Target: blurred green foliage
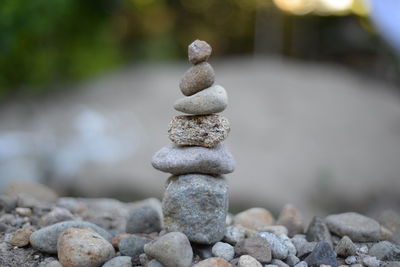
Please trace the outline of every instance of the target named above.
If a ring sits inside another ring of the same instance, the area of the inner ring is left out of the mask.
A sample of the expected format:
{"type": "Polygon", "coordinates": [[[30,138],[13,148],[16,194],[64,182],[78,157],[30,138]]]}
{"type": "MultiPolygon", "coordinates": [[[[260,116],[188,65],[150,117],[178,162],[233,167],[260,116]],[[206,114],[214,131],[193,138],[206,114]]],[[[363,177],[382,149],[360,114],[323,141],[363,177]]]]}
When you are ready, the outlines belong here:
{"type": "Polygon", "coordinates": [[[103,72],[124,64],[142,60],[158,60],[185,58],[187,44],[194,39],[201,38],[213,43],[215,53],[250,53],[253,47],[255,10],[260,4],[255,0],[139,0],[1,0],[0,8],[0,99],[18,92],[33,94],[58,88],[67,82],[80,80],[103,72]]]}

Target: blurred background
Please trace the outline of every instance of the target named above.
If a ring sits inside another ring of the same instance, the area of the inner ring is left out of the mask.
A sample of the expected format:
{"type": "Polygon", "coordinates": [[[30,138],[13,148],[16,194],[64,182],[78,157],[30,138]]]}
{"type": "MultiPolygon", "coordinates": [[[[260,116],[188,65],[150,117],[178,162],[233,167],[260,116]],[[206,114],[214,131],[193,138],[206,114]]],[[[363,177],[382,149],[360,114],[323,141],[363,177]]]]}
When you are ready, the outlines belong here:
{"type": "Polygon", "coordinates": [[[181,95],[178,85],[181,76],[190,66],[187,60],[187,46],[195,39],[205,40],[214,48],[210,61],[216,72],[216,82],[227,89],[230,99],[229,107],[224,113],[231,123],[232,131],[227,142],[237,162],[237,171],[227,176],[231,190],[231,210],[236,211],[247,207],[260,206],[276,212],[286,203],[294,203],[307,215],[352,210],[368,212],[384,207],[400,210],[400,59],[400,2],[395,0],[79,0],[2,0],[0,6],[0,191],[10,182],[25,180],[45,183],[63,195],[95,197],[113,197],[123,200],[134,200],[152,196],[161,198],[168,175],[154,170],[150,164],[150,157],[169,141],[166,130],[171,117],[177,114],[172,105],[181,95]]]}

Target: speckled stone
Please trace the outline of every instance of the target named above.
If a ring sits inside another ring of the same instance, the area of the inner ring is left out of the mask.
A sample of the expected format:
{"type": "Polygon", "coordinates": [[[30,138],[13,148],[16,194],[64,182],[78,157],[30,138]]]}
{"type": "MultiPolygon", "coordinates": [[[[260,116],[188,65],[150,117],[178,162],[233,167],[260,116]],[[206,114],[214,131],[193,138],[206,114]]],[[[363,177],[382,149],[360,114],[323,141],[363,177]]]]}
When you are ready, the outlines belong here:
{"type": "Polygon", "coordinates": [[[263,238],[267,241],[271,248],[272,256],[275,259],[285,260],[288,255],[288,250],[284,243],[275,235],[271,233],[266,232],[263,232],[259,233],[259,236],[263,238]]]}
{"type": "Polygon", "coordinates": [[[143,206],[130,212],[126,225],[126,233],[144,233],[148,234],[154,232],[159,232],[161,229],[161,219],[156,209],[150,206],[143,206]]]}
{"type": "Polygon", "coordinates": [[[344,236],[339,242],[336,246],[335,250],[337,254],[338,255],[344,257],[355,255],[357,249],[353,242],[352,241],[348,236],[344,236]]]}
{"type": "Polygon", "coordinates": [[[327,216],[325,220],[328,227],[330,231],[341,237],[347,235],[352,241],[357,242],[368,242],[379,241],[381,234],[381,228],[378,222],[373,219],[357,213],[353,212],[349,212],[345,213],[327,216]]]}
{"type": "Polygon", "coordinates": [[[324,220],[318,216],[314,216],[307,230],[306,235],[308,241],[314,241],[318,242],[321,241],[325,241],[329,243],[333,246],[330,232],[324,220]]]}
{"type": "Polygon", "coordinates": [[[202,244],[213,244],[221,240],[225,233],[225,219],[228,207],[228,187],[227,183],[223,177],[197,174],[187,174],[189,175],[173,176],[169,178],[162,205],[164,217],[164,226],[167,231],[176,231],[184,233],[190,241],[202,244]]]}
{"type": "Polygon", "coordinates": [[[228,96],[226,90],[222,86],[218,85],[214,85],[199,92],[191,96],[182,98],[177,100],[174,105],[175,110],[185,113],[195,115],[204,115],[222,112],[225,110],[228,104],[228,96]]]}
{"type": "Polygon", "coordinates": [[[144,253],[144,245],[148,243],[153,240],[148,238],[136,235],[131,235],[124,238],[120,241],[118,246],[121,253],[121,254],[125,256],[129,256],[133,258],[138,258],[140,254],[144,253]]]}
{"type": "Polygon", "coordinates": [[[193,116],[175,116],[170,123],[168,131],[170,140],[177,145],[184,145],[208,147],[213,147],[227,138],[230,130],[230,126],[228,120],[224,117],[214,114],[213,115],[193,116]]]}
{"type": "Polygon", "coordinates": [[[271,249],[267,241],[263,238],[259,236],[253,236],[248,238],[247,238],[240,242],[236,244],[235,249],[235,253],[239,255],[249,255],[253,257],[257,260],[262,263],[267,263],[271,262],[272,257],[271,253],[271,249]]]}
{"type": "Polygon", "coordinates": [[[144,246],[144,250],[146,254],[154,258],[163,264],[167,267],[188,267],[191,265],[193,257],[193,252],[189,241],[183,233],[179,232],[171,232],[160,237],[156,240],[149,243],[144,246]]]}
{"type": "Polygon", "coordinates": [[[14,234],[10,242],[11,245],[19,247],[23,247],[29,244],[30,236],[35,230],[32,226],[28,226],[17,230],[14,234]]]}
{"type": "Polygon", "coordinates": [[[117,256],[106,262],[102,267],[132,267],[131,257],[127,256],[117,256]]]}
{"type": "Polygon", "coordinates": [[[215,77],[215,73],[211,65],[207,62],[203,62],[198,64],[191,67],[183,76],[180,82],[179,86],[181,90],[184,95],[189,96],[194,94],[206,88],[210,87],[214,83],[215,77]]]}
{"type": "Polygon", "coordinates": [[[244,255],[240,257],[237,266],[240,267],[262,267],[261,263],[257,261],[254,257],[252,257],[249,255],[244,255]]]}
{"type": "Polygon", "coordinates": [[[66,267],[78,267],[82,266],[89,267],[100,267],[105,262],[112,258],[115,254],[114,248],[110,243],[97,233],[90,229],[69,228],[60,235],[57,245],[58,249],[58,258],[61,264],[66,267]]]}
{"type": "Polygon", "coordinates": [[[165,146],[154,155],[151,162],[153,167],[161,171],[176,175],[192,173],[211,174],[225,174],[233,172],[235,167],[235,162],[233,156],[224,144],[220,143],[214,147],[209,148],[194,146],[180,146],[173,144],[165,146]]]}
{"type": "Polygon", "coordinates": [[[310,267],[318,267],[323,264],[325,265],[329,265],[333,267],[337,267],[338,266],[336,256],[336,254],[329,243],[324,241],[320,242],[319,241],[310,255],[306,257],[304,261],[306,261],[310,267]]]}
{"type": "Polygon", "coordinates": [[[207,42],[200,40],[195,40],[195,41],[191,43],[188,47],[188,57],[190,62],[194,64],[197,64],[201,62],[207,61],[212,52],[212,48],[211,47],[207,42]]]}
{"type": "Polygon", "coordinates": [[[230,244],[222,242],[217,242],[212,248],[212,253],[215,257],[219,257],[224,259],[227,261],[229,261],[233,259],[234,255],[234,249],[230,244]]]}

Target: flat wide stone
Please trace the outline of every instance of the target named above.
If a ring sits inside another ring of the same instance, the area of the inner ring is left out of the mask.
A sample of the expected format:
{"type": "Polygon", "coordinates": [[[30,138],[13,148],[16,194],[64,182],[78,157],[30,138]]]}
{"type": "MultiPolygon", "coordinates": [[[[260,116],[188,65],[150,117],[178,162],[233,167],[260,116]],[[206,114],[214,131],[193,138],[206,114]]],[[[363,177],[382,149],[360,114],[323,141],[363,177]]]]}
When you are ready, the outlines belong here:
{"type": "Polygon", "coordinates": [[[207,147],[213,147],[227,138],[230,130],[230,126],[228,121],[226,118],[216,114],[211,115],[195,116],[175,116],[170,123],[168,131],[170,140],[174,143],[178,145],[200,146],[207,147]]]}
{"type": "Polygon", "coordinates": [[[177,100],[174,105],[174,108],[178,111],[189,114],[198,115],[205,115],[209,114],[218,113],[224,111],[228,104],[228,96],[226,91],[223,87],[218,85],[214,85],[195,94],[191,96],[182,98],[177,100]]]}
{"type": "Polygon", "coordinates": [[[161,171],[176,175],[192,173],[213,174],[225,174],[233,172],[235,167],[235,163],[232,155],[223,143],[221,143],[212,148],[208,148],[195,146],[180,146],[172,144],[165,146],[154,155],[151,162],[153,167],[161,171]]]}
{"type": "Polygon", "coordinates": [[[162,205],[164,216],[164,226],[167,231],[176,231],[184,233],[190,241],[202,244],[213,244],[221,240],[225,233],[225,220],[228,208],[228,186],[226,181],[223,177],[197,174],[187,174],[189,175],[173,176],[169,178],[162,205]]]}

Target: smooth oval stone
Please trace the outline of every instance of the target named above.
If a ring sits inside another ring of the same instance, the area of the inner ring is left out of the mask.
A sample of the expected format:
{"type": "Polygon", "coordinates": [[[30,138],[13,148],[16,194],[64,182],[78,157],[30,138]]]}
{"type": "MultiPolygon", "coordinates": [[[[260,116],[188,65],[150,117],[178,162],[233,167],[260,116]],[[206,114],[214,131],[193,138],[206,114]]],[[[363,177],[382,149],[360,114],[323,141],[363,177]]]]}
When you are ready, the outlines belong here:
{"type": "Polygon", "coordinates": [[[175,116],[170,123],[168,131],[170,140],[174,143],[178,145],[200,146],[205,147],[213,147],[227,138],[230,130],[230,126],[228,121],[225,117],[215,114],[211,115],[191,116],[175,116]]]}
{"type": "Polygon", "coordinates": [[[154,155],[151,162],[153,167],[161,171],[176,175],[192,173],[215,174],[225,174],[233,172],[235,167],[235,163],[232,155],[222,142],[214,147],[209,148],[194,146],[179,146],[172,144],[165,146],[154,155]]]}
{"type": "Polygon", "coordinates": [[[115,255],[115,251],[113,247],[110,243],[97,233],[90,229],[69,228],[60,235],[57,245],[58,249],[58,258],[61,264],[66,267],[76,267],[80,266],[91,267],[97,267],[102,266],[102,264],[110,259],[115,255]]]}
{"type": "Polygon", "coordinates": [[[144,252],[143,248],[145,244],[146,244],[153,240],[148,238],[140,236],[135,235],[131,235],[131,236],[126,237],[121,240],[118,247],[122,255],[127,256],[129,256],[133,258],[140,257],[138,256],[144,252]]]}
{"type": "Polygon", "coordinates": [[[183,233],[179,232],[171,232],[160,237],[156,240],[146,244],[144,248],[145,253],[149,256],[156,259],[167,267],[188,267],[192,264],[193,254],[192,248],[188,239],[183,233]]]}
{"type": "Polygon", "coordinates": [[[228,96],[225,89],[221,86],[217,85],[214,85],[195,94],[191,96],[182,98],[177,100],[174,105],[175,110],[185,113],[189,114],[198,115],[204,115],[222,112],[226,109],[228,102],[228,96]]]}
{"type": "Polygon", "coordinates": [[[325,220],[329,230],[337,235],[342,237],[346,235],[354,242],[368,242],[379,241],[381,234],[381,228],[379,223],[373,219],[357,213],[353,212],[348,212],[346,213],[331,215],[327,216],[325,220]]]}
{"type": "Polygon", "coordinates": [[[191,43],[188,47],[188,57],[190,62],[194,64],[196,64],[202,62],[207,61],[212,52],[212,48],[211,47],[207,42],[200,40],[195,40],[195,41],[191,43]]]}
{"type": "Polygon", "coordinates": [[[189,175],[173,176],[169,178],[163,201],[164,225],[167,231],[176,231],[184,233],[190,241],[202,244],[213,244],[221,240],[225,233],[225,219],[227,214],[228,204],[228,185],[224,178],[220,176],[213,176],[197,174],[187,174],[189,175]]]}
{"type": "Polygon", "coordinates": [[[189,96],[194,94],[204,89],[210,87],[214,83],[215,77],[215,73],[211,65],[207,62],[203,62],[198,64],[191,67],[183,76],[180,82],[179,86],[181,90],[184,95],[189,96]]]}
{"type": "Polygon", "coordinates": [[[108,241],[111,241],[112,235],[102,228],[92,223],[83,221],[66,221],[62,222],[49,226],[45,227],[32,233],[30,237],[30,243],[32,247],[39,251],[53,254],[57,253],[57,241],[60,234],[69,228],[90,228],[99,234],[108,241]]]}

